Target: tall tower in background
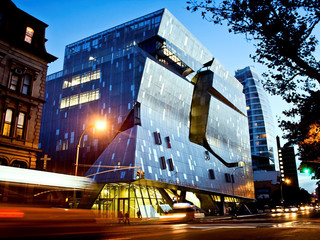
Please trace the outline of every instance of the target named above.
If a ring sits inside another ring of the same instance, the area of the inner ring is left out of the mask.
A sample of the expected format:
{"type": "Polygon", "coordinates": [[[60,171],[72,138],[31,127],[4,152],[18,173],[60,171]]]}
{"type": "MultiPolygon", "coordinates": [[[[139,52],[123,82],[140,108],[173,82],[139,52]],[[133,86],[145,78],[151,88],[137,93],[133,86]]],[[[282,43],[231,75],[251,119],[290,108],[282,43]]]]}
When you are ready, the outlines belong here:
{"type": "Polygon", "coordinates": [[[278,152],[281,181],[285,181],[285,179],[289,179],[291,183],[290,182],[290,186],[295,188],[299,188],[298,178],[297,169],[295,158],[295,156],[294,147],[287,144],[286,144],[282,147],[281,147],[279,138],[277,135],[277,144],[278,152]]]}
{"type": "Polygon", "coordinates": [[[275,170],[275,162],[277,157],[276,150],[276,141],[272,114],[267,95],[260,81],[260,78],[256,72],[250,67],[246,67],[246,68],[236,71],[235,77],[241,82],[244,87],[243,90],[246,98],[248,122],[249,123],[250,141],[253,169],[254,171],[263,170],[271,171],[275,170]]]}

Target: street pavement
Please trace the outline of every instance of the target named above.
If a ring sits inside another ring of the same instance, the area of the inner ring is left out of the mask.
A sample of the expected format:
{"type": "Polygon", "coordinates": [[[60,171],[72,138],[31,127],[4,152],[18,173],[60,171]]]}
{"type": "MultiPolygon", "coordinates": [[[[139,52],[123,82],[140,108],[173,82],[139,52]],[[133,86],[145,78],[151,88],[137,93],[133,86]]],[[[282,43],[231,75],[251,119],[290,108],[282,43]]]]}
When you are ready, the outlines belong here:
{"type": "Polygon", "coordinates": [[[114,223],[110,224],[106,224],[106,235],[103,239],[138,239],[145,240],[150,239],[155,240],[159,239],[163,240],[176,239],[197,239],[201,240],[210,239],[237,239],[248,239],[271,240],[269,239],[292,240],[315,240],[320,238],[320,213],[284,213],[282,214],[267,214],[244,216],[237,217],[236,219],[230,216],[222,217],[208,217],[188,223],[172,223],[160,224],[155,221],[149,221],[136,219],[131,221],[130,225],[114,223]]]}

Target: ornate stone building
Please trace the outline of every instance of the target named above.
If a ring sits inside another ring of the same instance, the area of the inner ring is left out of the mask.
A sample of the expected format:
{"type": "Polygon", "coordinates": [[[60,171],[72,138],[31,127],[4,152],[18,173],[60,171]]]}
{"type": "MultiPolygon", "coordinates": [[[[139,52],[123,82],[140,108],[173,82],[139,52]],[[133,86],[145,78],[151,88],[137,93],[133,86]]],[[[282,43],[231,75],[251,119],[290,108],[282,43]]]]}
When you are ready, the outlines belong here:
{"type": "Polygon", "coordinates": [[[45,86],[47,70],[47,64],[57,59],[46,52],[45,45],[45,30],[48,25],[16,7],[10,0],[1,0],[0,5],[0,165],[4,165],[27,168],[36,168],[37,155],[40,151],[38,147],[42,112],[44,101],[45,86]]]}

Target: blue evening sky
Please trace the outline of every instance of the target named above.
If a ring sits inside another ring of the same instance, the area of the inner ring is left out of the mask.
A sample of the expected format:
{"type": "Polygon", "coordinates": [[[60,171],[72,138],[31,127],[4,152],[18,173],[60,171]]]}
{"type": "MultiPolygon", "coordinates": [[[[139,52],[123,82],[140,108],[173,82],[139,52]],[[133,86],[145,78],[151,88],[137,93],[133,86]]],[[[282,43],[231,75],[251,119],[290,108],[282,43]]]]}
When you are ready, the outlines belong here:
{"type": "MultiPolygon", "coordinates": [[[[59,59],[49,65],[48,74],[62,70],[65,46],[69,44],[133,19],[163,8],[167,8],[193,35],[197,37],[202,44],[207,47],[216,58],[232,73],[247,66],[253,66],[260,75],[267,69],[260,64],[255,63],[250,59],[249,54],[254,54],[254,47],[252,42],[247,42],[243,35],[235,35],[228,32],[226,26],[215,25],[202,19],[199,13],[191,13],[186,10],[186,0],[82,0],[13,0],[17,7],[49,25],[46,31],[46,37],[48,40],[46,44],[47,51],[59,59]]],[[[289,107],[278,97],[270,96],[269,98],[275,121],[275,125],[277,126],[276,119],[281,115],[281,111],[289,107]]],[[[311,192],[315,189],[315,182],[310,180],[310,177],[303,174],[299,175],[300,186],[311,192]]],[[[282,136],[281,130],[277,127],[276,134],[282,136]]],[[[283,139],[281,145],[285,143],[283,139]]]]}

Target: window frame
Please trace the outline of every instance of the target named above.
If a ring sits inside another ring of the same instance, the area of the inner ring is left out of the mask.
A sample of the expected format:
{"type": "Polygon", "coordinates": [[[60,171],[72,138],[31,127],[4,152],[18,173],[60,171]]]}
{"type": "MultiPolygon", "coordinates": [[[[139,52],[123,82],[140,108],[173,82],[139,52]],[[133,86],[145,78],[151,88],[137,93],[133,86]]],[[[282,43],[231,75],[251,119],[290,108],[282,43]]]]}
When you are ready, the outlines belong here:
{"type": "Polygon", "coordinates": [[[34,29],[28,26],[26,26],[25,37],[24,36],[24,41],[29,44],[32,44],[32,42],[34,34],[34,29]]]}
{"type": "Polygon", "coordinates": [[[27,114],[26,113],[21,111],[22,112],[19,112],[17,119],[16,129],[15,133],[15,137],[19,138],[20,139],[24,139],[25,137],[25,132],[26,122],[26,118],[27,114]],[[20,116],[22,116],[23,120],[23,121],[22,125],[20,123],[20,116]],[[21,131],[21,134],[18,133],[21,131]],[[23,113],[23,117],[22,115],[23,113]],[[20,128],[20,124],[21,126],[20,128]]]}
{"type": "Polygon", "coordinates": [[[10,76],[9,74],[8,88],[12,91],[22,94],[31,96],[32,94],[33,83],[35,74],[35,72],[28,70],[21,70],[24,68],[20,66],[13,66],[11,69],[10,76]],[[30,84],[26,84],[26,79],[28,79],[30,84]],[[29,78],[25,77],[29,75],[29,78]]]}
{"type": "Polygon", "coordinates": [[[12,136],[12,129],[14,128],[12,128],[14,120],[13,115],[14,117],[14,109],[10,108],[7,108],[5,112],[4,110],[3,124],[2,129],[2,135],[5,136],[9,137],[12,136]],[[10,121],[7,121],[7,113],[9,109],[11,112],[11,117],[10,121]],[[6,131],[6,135],[5,132],[6,126],[9,126],[9,130],[6,131]]]}
{"type": "Polygon", "coordinates": [[[31,92],[32,80],[33,77],[32,76],[30,73],[25,73],[22,78],[21,81],[21,93],[26,95],[30,95],[31,92]],[[29,80],[29,84],[26,84],[26,78],[27,80],[26,75],[27,76],[31,77],[28,80],[29,80]],[[26,93],[24,90],[26,86],[26,93]]]}

